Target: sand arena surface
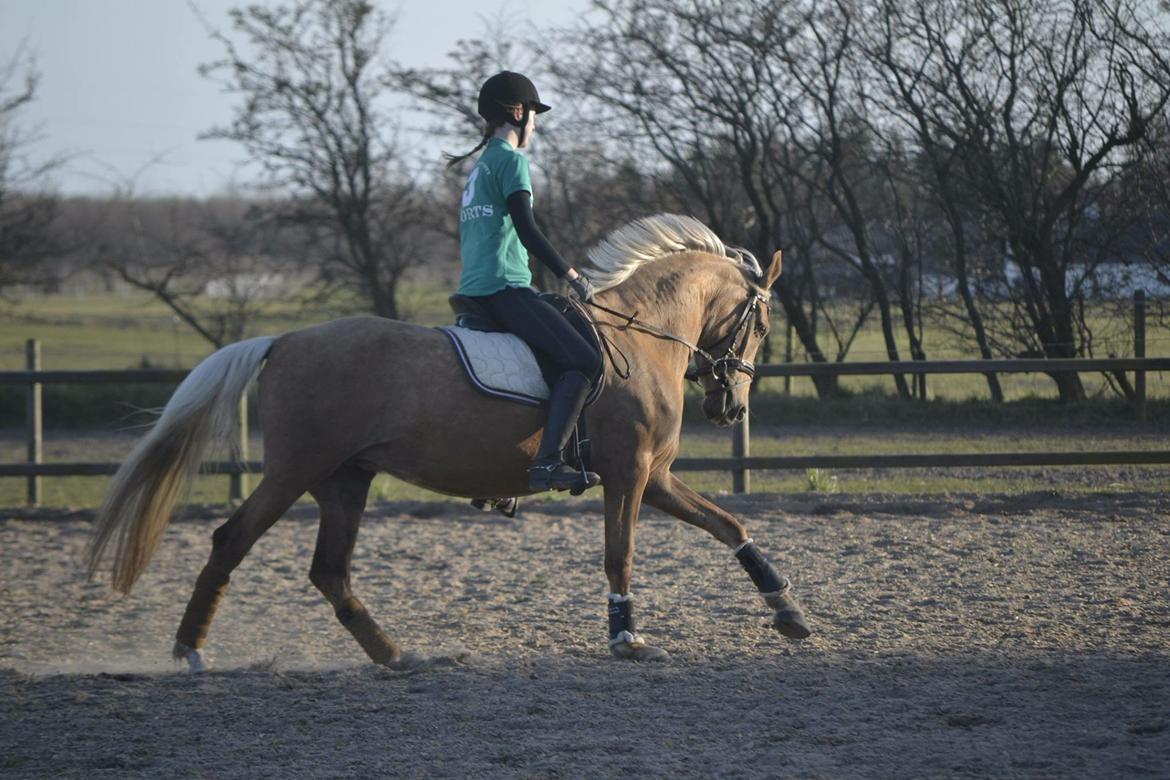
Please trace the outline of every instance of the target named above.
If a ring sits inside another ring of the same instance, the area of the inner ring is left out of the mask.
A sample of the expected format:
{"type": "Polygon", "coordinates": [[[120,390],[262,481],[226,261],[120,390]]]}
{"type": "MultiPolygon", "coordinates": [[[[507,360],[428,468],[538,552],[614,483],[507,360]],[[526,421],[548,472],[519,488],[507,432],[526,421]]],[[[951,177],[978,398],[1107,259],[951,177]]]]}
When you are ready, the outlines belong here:
{"type": "Polygon", "coordinates": [[[0,529],[0,777],[287,776],[568,777],[607,776],[879,777],[898,776],[1101,777],[1170,776],[1170,500],[1152,495],[909,498],[805,495],[720,498],[744,521],[760,546],[795,583],[815,634],[798,644],[769,630],[768,614],[729,552],[703,533],[657,513],[646,512],[640,525],[634,584],[640,630],[673,655],[666,664],[638,665],[610,660],[606,651],[601,509],[597,500],[530,508],[514,521],[442,503],[374,506],[362,530],[354,563],[356,593],[407,649],[439,654],[441,661],[428,670],[399,674],[371,666],[306,579],[316,532],[312,513],[299,508],[264,537],[238,571],[207,643],[216,671],[196,678],[179,672],[169,659],[172,637],[219,518],[206,515],[173,523],[159,553],[130,598],[115,598],[102,583],[85,583],[76,564],[89,532],[86,517],[32,519],[9,511],[0,529]]]}

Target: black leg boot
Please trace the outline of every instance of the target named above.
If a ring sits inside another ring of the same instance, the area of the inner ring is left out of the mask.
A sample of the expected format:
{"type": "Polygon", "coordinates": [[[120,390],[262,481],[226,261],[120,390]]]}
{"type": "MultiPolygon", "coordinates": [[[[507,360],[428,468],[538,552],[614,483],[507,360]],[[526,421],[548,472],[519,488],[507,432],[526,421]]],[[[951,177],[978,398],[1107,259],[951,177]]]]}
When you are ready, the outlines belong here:
{"type": "Polygon", "coordinates": [[[529,489],[535,492],[591,487],[600,483],[600,477],[592,472],[582,472],[571,468],[562,460],[562,452],[567,445],[573,429],[584,405],[590,390],[590,382],[586,376],[575,370],[560,375],[550,392],[547,418],[539,450],[529,472],[529,489]]]}

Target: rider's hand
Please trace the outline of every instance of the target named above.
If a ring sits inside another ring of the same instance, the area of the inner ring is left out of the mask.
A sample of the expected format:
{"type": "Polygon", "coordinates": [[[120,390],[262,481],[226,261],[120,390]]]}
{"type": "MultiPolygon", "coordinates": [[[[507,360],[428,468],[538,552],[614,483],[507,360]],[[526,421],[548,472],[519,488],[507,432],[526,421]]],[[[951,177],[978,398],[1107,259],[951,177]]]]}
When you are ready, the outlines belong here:
{"type": "Polygon", "coordinates": [[[589,279],[578,271],[577,276],[568,280],[568,284],[579,299],[584,302],[589,302],[593,300],[595,294],[595,290],[589,279]]]}

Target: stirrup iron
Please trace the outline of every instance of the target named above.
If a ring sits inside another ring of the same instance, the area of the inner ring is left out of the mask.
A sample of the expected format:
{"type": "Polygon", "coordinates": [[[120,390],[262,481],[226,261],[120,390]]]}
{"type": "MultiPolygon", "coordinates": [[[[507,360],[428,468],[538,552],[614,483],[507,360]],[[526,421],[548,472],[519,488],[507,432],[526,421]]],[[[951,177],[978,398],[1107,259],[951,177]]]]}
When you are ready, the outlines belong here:
{"type": "Polygon", "coordinates": [[[579,495],[587,489],[600,483],[600,477],[592,472],[574,469],[558,459],[550,462],[538,462],[529,467],[529,489],[535,492],[551,490],[570,490],[575,495],[579,495]]]}

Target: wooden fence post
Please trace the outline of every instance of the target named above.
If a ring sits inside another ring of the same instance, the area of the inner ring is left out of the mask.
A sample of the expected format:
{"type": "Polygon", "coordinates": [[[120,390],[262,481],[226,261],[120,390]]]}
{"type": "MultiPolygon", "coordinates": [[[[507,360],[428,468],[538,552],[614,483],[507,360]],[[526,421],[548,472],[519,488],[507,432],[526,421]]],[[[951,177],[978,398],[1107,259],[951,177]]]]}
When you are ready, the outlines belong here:
{"type": "MultiPolygon", "coordinates": [[[[249,434],[248,415],[247,392],[241,398],[239,404],[239,424],[238,455],[239,461],[236,465],[241,466],[249,460],[249,434]]],[[[248,478],[246,474],[237,471],[230,474],[229,501],[234,502],[241,502],[248,491],[248,478]]]]}
{"type": "MultiPolygon", "coordinates": [[[[750,413],[739,423],[734,426],[732,431],[733,441],[733,458],[742,459],[750,454],[750,430],[749,425],[750,413]]],[[[733,493],[749,493],[751,489],[750,470],[743,467],[741,459],[733,470],[733,493]]]]}
{"type": "MultiPolygon", "coordinates": [[[[27,462],[34,465],[42,463],[43,455],[43,428],[42,385],[37,382],[30,382],[26,389],[26,424],[27,462]]],[[[26,368],[30,371],[39,371],[41,367],[41,354],[39,340],[29,339],[26,343],[26,368]]],[[[39,506],[42,499],[42,477],[30,474],[27,478],[27,502],[29,506],[39,506]]]]}
{"type": "MultiPolygon", "coordinates": [[[[1137,290],[1134,294],[1134,358],[1145,358],[1146,354],[1145,334],[1146,328],[1146,303],[1144,290],[1137,290]]],[[[1139,370],[1134,372],[1135,414],[1138,422],[1143,423],[1147,422],[1146,383],[1146,372],[1139,370]]]]}

